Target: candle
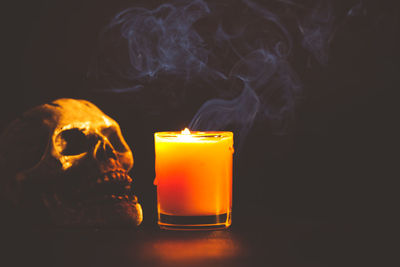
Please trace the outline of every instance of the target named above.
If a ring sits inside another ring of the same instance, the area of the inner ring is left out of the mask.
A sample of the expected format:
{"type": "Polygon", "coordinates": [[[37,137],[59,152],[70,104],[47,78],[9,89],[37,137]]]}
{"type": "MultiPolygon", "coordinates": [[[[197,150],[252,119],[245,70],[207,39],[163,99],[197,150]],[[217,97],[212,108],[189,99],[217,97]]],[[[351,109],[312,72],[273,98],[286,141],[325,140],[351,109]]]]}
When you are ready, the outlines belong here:
{"type": "Polygon", "coordinates": [[[181,132],[155,132],[155,164],[156,178],[154,182],[157,187],[158,223],[162,229],[212,229],[227,228],[231,223],[232,189],[232,166],[233,144],[233,133],[217,131],[211,132],[191,132],[187,129],[181,132]]]}

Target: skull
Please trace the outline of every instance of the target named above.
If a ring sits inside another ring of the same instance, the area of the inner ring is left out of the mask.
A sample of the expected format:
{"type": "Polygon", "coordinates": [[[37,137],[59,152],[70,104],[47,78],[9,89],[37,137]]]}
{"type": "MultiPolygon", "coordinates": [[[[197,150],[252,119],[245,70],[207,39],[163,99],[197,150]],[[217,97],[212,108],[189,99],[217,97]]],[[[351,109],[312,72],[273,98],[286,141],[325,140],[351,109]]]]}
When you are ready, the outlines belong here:
{"type": "Polygon", "coordinates": [[[64,98],[34,108],[26,112],[6,129],[0,138],[0,169],[3,175],[0,179],[1,191],[4,198],[9,200],[22,210],[27,217],[34,218],[40,216],[57,225],[66,226],[90,226],[139,225],[142,221],[142,209],[131,189],[132,180],[128,173],[133,165],[133,159],[132,152],[122,136],[118,123],[106,115],[92,103],[82,100],[64,98]]]}

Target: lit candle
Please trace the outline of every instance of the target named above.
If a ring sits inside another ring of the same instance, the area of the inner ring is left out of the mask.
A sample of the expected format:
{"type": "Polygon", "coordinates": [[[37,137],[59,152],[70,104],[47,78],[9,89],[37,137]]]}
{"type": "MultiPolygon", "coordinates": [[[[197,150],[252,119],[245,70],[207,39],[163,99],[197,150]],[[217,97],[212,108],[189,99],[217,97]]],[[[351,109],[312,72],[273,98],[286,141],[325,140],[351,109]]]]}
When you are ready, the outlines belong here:
{"type": "Polygon", "coordinates": [[[162,229],[212,229],[227,228],[231,223],[232,189],[232,172],[233,132],[191,132],[187,129],[181,132],[155,132],[155,164],[156,178],[154,183],[157,187],[158,217],[158,223],[162,229]]]}

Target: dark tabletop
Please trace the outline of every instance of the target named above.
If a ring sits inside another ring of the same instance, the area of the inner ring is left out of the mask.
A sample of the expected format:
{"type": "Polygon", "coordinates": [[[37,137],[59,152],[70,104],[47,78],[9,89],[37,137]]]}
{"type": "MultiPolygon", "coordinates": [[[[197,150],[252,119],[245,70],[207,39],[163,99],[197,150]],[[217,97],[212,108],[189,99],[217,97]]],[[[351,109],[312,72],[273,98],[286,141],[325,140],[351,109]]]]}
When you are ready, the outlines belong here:
{"type": "Polygon", "coordinates": [[[3,226],[2,240],[6,249],[2,249],[2,261],[12,266],[179,266],[371,266],[392,262],[388,256],[391,251],[386,250],[381,253],[382,248],[390,238],[390,233],[381,224],[350,221],[332,222],[314,219],[276,218],[250,215],[242,218],[234,218],[232,228],[215,231],[171,231],[161,230],[155,225],[145,224],[138,228],[114,228],[102,229],[96,228],[64,229],[22,228],[11,227],[6,230],[3,226]]]}

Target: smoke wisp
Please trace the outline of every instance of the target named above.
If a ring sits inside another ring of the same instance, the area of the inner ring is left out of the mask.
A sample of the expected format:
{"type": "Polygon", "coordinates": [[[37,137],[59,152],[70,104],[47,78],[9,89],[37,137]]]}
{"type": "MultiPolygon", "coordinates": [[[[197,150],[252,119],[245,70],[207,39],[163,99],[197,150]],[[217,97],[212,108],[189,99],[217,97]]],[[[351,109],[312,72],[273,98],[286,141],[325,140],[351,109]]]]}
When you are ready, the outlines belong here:
{"type": "Polygon", "coordinates": [[[334,19],[331,3],[327,0],[318,1],[309,7],[294,1],[272,1],[270,6],[248,0],[238,1],[223,1],[185,0],[163,4],[153,9],[133,7],[125,10],[116,15],[105,29],[101,37],[98,59],[89,74],[99,77],[119,77],[111,82],[106,90],[114,92],[136,92],[146,90],[149,84],[161,82],[165,85],[172,80],[180,79],[185,90],[190,90],[192,84],[200,82],[215,89],[217,97],[206,100],[194,116],[188,127],[194,130],[233,130],[242,142],[256,119],[266,121],[274,133],[284,133],[289,129],[294,116],[298,97],[302,92],[302,85],[292,64],[294,42],[299,42],[303,48],[319,65],[327,65],[329,45],[334,33],[334,19]]]}

